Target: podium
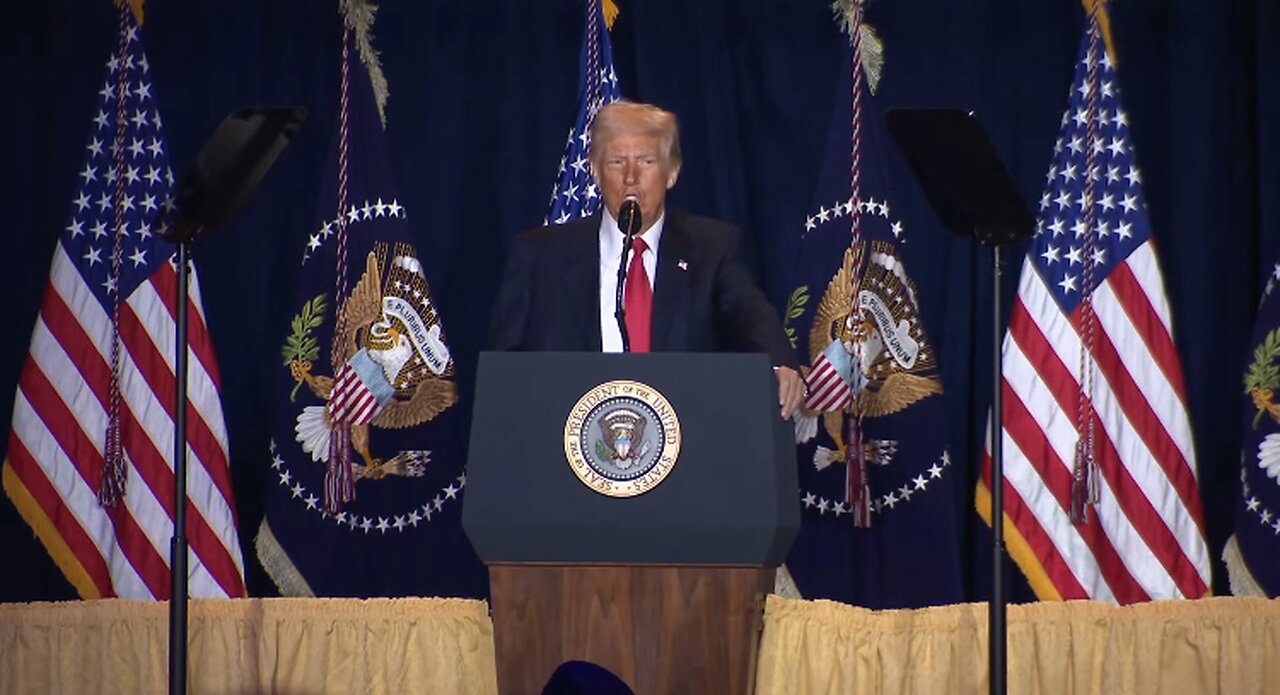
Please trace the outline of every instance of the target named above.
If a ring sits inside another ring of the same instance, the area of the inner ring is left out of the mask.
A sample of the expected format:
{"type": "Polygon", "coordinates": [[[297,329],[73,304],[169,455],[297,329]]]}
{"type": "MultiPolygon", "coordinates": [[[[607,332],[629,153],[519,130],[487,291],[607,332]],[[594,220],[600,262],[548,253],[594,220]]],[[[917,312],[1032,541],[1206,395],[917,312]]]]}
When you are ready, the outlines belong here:
{"type": "Polygon", "coordinates": [[[462,524],[478,554],[489,568],[500,693],[539,693],[556,666],[573,659],[594,662],[618,675],[637,693],[751,693],[764,599],[800,526],[793,427],[778,416],[776,382],[765,354],[481,353],[479,363],[462,524]]]}

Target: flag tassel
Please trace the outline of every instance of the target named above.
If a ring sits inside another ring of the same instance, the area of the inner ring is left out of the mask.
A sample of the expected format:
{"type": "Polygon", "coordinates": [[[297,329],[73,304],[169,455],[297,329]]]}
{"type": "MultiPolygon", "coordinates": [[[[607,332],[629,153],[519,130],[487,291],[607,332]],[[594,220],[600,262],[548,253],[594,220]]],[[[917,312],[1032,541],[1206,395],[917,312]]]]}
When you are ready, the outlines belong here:
{"type": "Polygon", "coordinates": [[[350,427],[345,425],[336,427],[330,440],[330,447],[324,485],[324,506],[327,513],[334,515],[338,514],[346,504],[355,499],[355,484],[349,443],[350,439],[350,427]]]}
{"type": "Polygon", "coordinates": [[[871,501],[867,465],[860,422],[858,416],[851,416],[847,418],[846,439],[846,500],[849,504],[855,528],[871,528],[871,501]]]}
{"type": "Polygon", "coordinates": [[[1088,508],[1097,504],[1099,494],[1096,465],[1085,437],[1081,437],[1076,447],[1071,489],[1071,496],[1070,519],[1074,525],[1085,525],[1088,521],[1088,508]]]}

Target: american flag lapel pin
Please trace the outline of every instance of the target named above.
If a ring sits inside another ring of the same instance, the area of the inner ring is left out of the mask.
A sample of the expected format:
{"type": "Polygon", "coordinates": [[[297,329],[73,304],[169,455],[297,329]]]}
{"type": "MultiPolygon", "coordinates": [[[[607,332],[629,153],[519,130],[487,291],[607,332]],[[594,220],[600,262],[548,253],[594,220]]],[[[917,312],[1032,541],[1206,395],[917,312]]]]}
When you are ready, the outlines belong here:
{"type": "Polygon", "coordinates": [[[688,262],[682,259],[677,262],[677,265],[681,271],[688,271],[688,262]]]}

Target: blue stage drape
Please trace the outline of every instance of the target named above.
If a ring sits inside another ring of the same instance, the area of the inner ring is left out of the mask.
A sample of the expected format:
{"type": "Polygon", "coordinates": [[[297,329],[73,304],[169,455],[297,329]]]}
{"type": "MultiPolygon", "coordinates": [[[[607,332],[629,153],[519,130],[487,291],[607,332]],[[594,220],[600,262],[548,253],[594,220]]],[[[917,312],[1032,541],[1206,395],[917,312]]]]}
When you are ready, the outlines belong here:
{"type": "MultiPolygon", "coordinates": [[[[1226,593],[1225,573],[1216,559],[1233,523],[1240,467],[1238,402],[1252,321],[1269,260],[1280,255],[1280,67],[1280,7],[1261,1],[1117,0],[1111,16],[1120,78],[1174,315],[1175,340],[1184,365],[1218,593],[1226,593]]],[[[384,0],[373,31],[390,87],[387,135],[421,261],[448,330],[464,412],[469,412],[476,354],[481,350],[506,244],[515,233],[541,222],[574,112],[583,14],[578,0],[384,0]]],[[[195,247],[209,323],[220,361],[249,591],[270,596],[275,590],[253,557],[252,536],[261,518],[269,422],[263,385],[278,367],[277,338],[296,309],[289,302],[298,271],[297,251],[311,230],[337,102],[340,27],[337,0],[150,0],[143,29],[177,175],[224,115],[244,105],[291,103],[307,106],[310,119],[235,224],[195,247]]],[[[660,104],[680,116],[686,161],[671,204],[742,224],[763,284],[780,309],[791,289],[803,218],[814,191],[844,39],[825,0],[620,0],[622,12],[612,36],[623,96],[660,104]]],[[[56,237],[65,225],[103,64],[116,38],[110,0],[43,0],[10,7],[0,63],[8,93],[0,124],[7,147],[0,188],[4,226],[0,296],[5,297],[0,356],[0,421],[7,422],[56,237]]],[[[976,110],[1029,202],[1038,201],[1070,80],[1084,15],[1078,0],[877,0],[866,15],[885,41],[886,67],[879,97],[881,106],[958,106],[976,110]]],[[[920,290],[921,313],[942,354],[952,448],[971,481],[975,479],[990,388],[989,262],[985,251],[944,234],[898,158],[889,158],[903,217],[916,235],[900,250],[920,290]]],[[[0,574],[0,601],[59,599],[75,595],[5,498],[0,498],[0,548],[11,570],[0,574]]],[[[972,485],[965,484],[959,520],[973,549],[966,593],[975,600],[985,597],[987,529],[972,511],[972,485]]],[[[1012,296],[1017,272],[1009,272],[1006,301],[1012,296]]]]}

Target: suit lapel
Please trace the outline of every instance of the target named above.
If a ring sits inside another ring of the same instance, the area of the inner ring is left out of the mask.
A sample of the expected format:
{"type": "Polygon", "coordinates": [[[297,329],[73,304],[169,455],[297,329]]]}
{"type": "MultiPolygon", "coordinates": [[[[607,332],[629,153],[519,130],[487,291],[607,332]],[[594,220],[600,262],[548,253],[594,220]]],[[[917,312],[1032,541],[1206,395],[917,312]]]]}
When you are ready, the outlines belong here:
{"type": "Polygon", "coordinates": [[[584,350],[600,352],[602,343],[599,314],[599,238],[600,215],[594,215],[577,222],[564,230],[566,237],[566,259],[562,266],[565,272],[564,279],[565,300],[580,328],[579,334],[585,337],[584,350]]]}
{"type": "Polygon", "coordinates": [[[677,317],[683,315],[688,294],[689,278],[687,259],[691,256],[692,244],[690,233],[679,221],[676,215],[668,209],[659,249],[651,322],[651,347],[653,351],[669,351],[675,349],[684,349],[680,337],[672,333],[677,317]]]}

